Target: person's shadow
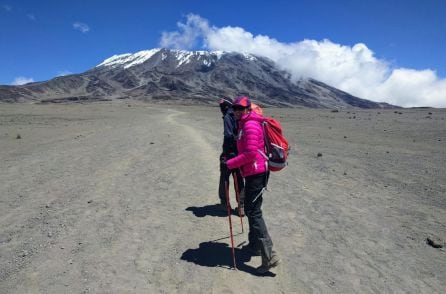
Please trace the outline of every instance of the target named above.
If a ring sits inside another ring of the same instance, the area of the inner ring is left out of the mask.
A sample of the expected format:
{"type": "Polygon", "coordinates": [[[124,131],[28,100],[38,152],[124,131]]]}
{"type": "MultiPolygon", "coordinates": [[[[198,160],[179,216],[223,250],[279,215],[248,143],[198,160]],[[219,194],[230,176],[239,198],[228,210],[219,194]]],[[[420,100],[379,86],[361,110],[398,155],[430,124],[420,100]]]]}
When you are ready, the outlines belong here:
{"type": "MultiPolygon", "coordinates": [[[[208,205],[201,207],[195,207],[193,206],[186,208],[186,211],[192,211],[195,216],[200,217],[210,216],[217,217],[227,217],[228,215],[227,210],[222,210],[220,205],[218,204],[214,204],[212,205],[208,205]]],[[[233,215],[237,215],[238,217],[238,214],[236,210],[231,208],[231,214],[233,215]]]]}
{"type": "MultiPolygon", "coordinates": [[[[198,265],[210,267],[222,267],[230,269],[234,267],[232,255],[232,248],[224,243],[210,241],[208,242],[199,243],[199,248],[195,249],[188,249],[182,254],[181,259],[190,262],[192,262],[198,265]]],[[[251,255],[246,251],[239,248],[235,248],[236,269],[258,276],[269,276],[273,277],[276,275],[270,272],[263,274],[257,273],[255,268],[245,263],[251,260],[251,255]]]]}

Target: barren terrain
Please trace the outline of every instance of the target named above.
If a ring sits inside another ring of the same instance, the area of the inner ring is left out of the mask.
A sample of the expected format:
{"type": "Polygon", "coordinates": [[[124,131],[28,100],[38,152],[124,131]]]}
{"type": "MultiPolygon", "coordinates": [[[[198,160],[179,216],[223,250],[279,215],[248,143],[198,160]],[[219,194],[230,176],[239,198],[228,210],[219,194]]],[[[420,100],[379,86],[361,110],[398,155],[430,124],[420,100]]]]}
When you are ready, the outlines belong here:
{"type": "MultiPolygon", "coordinates": [[[[260,263],[260,257],[251,258],[236,247],[238,271],[233,270],[227,216],[216,209],[222,129],[221,116],[217,107],[204,107],[142,104],[130,101],[67,105],[0,104],[0,293],[443,293],[446,288],[446,253],[443,248],[434,248],[426,243],[426,237],[446,240],[446,109],[350,110],[279,109],[267,108],[263,111],[280,119],[292,147],[287,169],[271,175],[269,189],[265,196],[263,208],[265,219],[282,264],[264,276],[258,276],[254,270],[260,263]]],[[[245,233],[241,234],[240,220],[232,215],[236,246],[247,240],[247,218],[244,219],[245,233]]]]}

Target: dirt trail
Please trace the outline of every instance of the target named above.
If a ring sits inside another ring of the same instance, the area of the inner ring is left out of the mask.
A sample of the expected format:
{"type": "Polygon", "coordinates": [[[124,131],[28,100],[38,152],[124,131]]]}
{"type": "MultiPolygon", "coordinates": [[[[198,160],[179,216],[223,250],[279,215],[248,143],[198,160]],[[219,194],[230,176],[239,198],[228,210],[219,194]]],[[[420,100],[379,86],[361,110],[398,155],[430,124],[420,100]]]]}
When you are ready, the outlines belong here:
{"type": "MultiPolygon", "coordinates": [[[[446,269],[445,252],[428,246],[424,240],[431,234],[446,238],[446,203],[445,110],[438,110],[427,120],[428,110],[404,110],[404,116],[388,111],[358,111],[355,115],[343,112],[334,114],[326,110],[266,110],[280,119],[293,147],[288,168],[279,174],[273,174],[264,201],[264,215],[276,248],[284,263],[265,277],[255,275],[255,267],[260,264],[260,257],[249,258],[236,248],[238,271],[233,271],[227,217],[217,209],[218,162],[222,129],[219,110],[215,107],[156,106],[131,102],[130,107],[125,103],[106,103],[82,105],[0,105],[0,293],[365,293],[441,293],[445,287],[444,274],[446,269]]],[[[246,240],[246,233],[241,235],[239,219],[233,216],[236,245],[246,240]]]]}
{"type": "MultiPolygon", "coordinates": [[[[216,210],[220,134],[210,127],[206,135],[199,130],[204,126],[188,114],[177,110],[147,107],[127,109],[126,105],[107,105],[88,109],[84,106],[56,106],[24,108],[37,115],[29,117],[19,109],[16,117],[22,118],[20,142],[3,141],[4,145],[15,143],[21,145],[15,149],[2,148],[1,196],[2,211],[0,292],[15,293],[109,293],[136,292],[167,293],[201,293],[213,289],[218,293],[224,290],[228,293],[250,288],[250,282],[257,288],[253,276],[241,286],[241,281],[252,274],[228,270],[231,264],[227,219],[224,214],[216,210]],[[57,116],[73,115],[73,119],[66,124],[60,125],[57,116]],[[217,264],[212,265],[212,259],[217,259],[217,264]]],[[[240,235],[238,243],[244,240],[240,235]]]]}

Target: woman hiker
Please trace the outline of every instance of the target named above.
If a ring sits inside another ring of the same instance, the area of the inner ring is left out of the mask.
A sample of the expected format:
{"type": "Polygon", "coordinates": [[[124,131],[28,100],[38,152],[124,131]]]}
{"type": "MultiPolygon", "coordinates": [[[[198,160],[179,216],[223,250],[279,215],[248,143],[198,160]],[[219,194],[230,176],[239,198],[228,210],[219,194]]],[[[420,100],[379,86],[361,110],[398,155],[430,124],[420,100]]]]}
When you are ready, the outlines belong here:
{"type": "Polygon", "coordinates": [[[242,176],[245,178],[245,194],[244,205],[245,213],[248,218],[249,228],[248,239],[250,243],[243,247],[248,250],[254,255],[261,255],[262,259],[262,264],[257,268],[257,272],[262,274],[268,272],[272,267],[276,267],[280,262],[278,255],[273,249],[273,244],[262,215],[261,207],[263,199],[262,195],[266,187],[269,175],[268,166],[268,162],[262,154],[264,150],[264,137],[262,125],[263,118],[251,110],[251,103],[248,97],[244,96],[239,96],[234,101],[232,107],[234,111],[234,115],[238,123],[237,148],[238,152],[237,156],[224,162],[230,170],[240,168],[242,176]]]}

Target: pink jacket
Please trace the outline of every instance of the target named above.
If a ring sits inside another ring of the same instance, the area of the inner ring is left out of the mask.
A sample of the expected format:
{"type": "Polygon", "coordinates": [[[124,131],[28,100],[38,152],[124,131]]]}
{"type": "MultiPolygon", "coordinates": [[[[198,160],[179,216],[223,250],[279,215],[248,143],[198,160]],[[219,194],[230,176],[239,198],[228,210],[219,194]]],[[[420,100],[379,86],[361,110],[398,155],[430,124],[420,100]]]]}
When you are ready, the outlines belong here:
{"type": "Polygon", "coordinates": [[[264,118],[252,111],[252,112],[243,115],[239,122],[239,132],[237,138],[237,145],[238,155],[235,157],[227,161],[227,165],[229,169],[240,168],[242,176],[245,177],[266,172],[268,170],[267,165],[267,161],[262,153],[264,154],[264,140],[263,129],[261,124],[264,118]]]}

